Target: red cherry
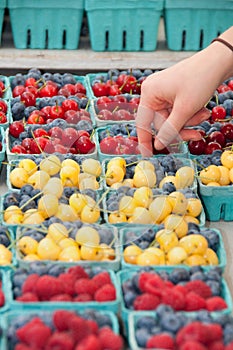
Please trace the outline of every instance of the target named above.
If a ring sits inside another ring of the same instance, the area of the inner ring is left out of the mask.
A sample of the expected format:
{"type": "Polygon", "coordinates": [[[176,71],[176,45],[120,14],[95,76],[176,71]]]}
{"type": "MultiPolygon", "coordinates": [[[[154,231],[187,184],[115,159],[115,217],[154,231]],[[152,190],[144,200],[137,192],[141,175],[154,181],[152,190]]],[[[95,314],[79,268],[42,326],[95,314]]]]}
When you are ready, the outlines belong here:
{"type": "Polygon", "coordinates": [[[63,131],[60,127],[57,127],[55,126],[51,128],[50,129],[48,132],[48,133],[50,137],[62,139],[63,131]]]}
{"type": "Polygon", "coordinates": [[[119,75],[116,80],[117,85],[120,87],[122,87],[128,76],[127,74],[122,74],[124,73],[120,74],[119,75]]]}
{"type": "Polygon", "coordinates": [[[43,137],[38,137],[34,139],[33,139],[31,143],[31,147],[30,150],[32,154],[40,154],[42,150],[43,152],[49,140],[43,137]]]}
{"type": "Polygon", "coordinates": [[[71,84],[65,84],[63,87],[63,88],[68,90],[70,95],[74,95],[76,92],[76,90],[75,85],[71,84]]]}
{"type": "Polygon", "coordinates": [[[30,78],[27,78],[24,85],[26,86],[24,87],[32,86],[36,87],[37,85],[36,79],[32,77],[28,77],[30,78]]]}
{"type": "Polygon", "coordinates": [[[63,107],[64,112],[69,111],[67,110],[71,110],[78,111],[79,110],[79,106],[77,102],[77,101],[71,99],[67,99],[63,101],[61,105],[62,109],[63,107]]]}
{"type": "Polygon", "coordinates": [[[191,154],[198,155],[204,154],[205,148],[207,144],[205,139],[203,138],[199,139],[201,140],[190,140],[188,144],[188,147],[191,154]]]}
{"type": "Polygon", "coordinates": [[[38,97],[38,89],[36,87],[32,86],[29,86],[25,88],[25,92],[29,92],[31,93],[36,97],[38,97]]]}
{"type": "Polygon", "coordinates": [[[233,90],[233,79],[230,79],[227,84],[230,89],[233,90]]]}
{"type": "Polygon", "coordinates": [[[114,119],[118,121],[122,121],[127,120],[125,121],[133,120],[134,118],[132,114],[128,111],[123,109],[120,109],[115,112],[114,113],[114,119]]]}
{"type": "Polygon", "coordinates": [[[54,83],[52,84],[47,81],[47,84],[39,90],[39,97],[52,97],[57,95],[58,93],[58,88],[56,84],[54,86],[54,83]]]}
{"type": "Polygon", "coordinates": [[[77,142],[75,142],[75,146],[78,152],[78,153],[85,154],[93,153],[95,149],[95,144],[91,139],[89,135],[89,137],[84,135],[78,138],[77,142]]]}
{"type": "Polygon", "coordinates": [[[50,141],[49,139],[44,149],[44,152],[47,153],[51,154],[55,152],[55,144],[54,146],[53,140],[50,139],[50,141]]]}
{"type": "Polygon", "coordinates": [[[225,146],[225,137],[221,131],[215,131],[211,132],[208,136],[206,140],[207,142],[208,143],[216,141],[217,142],[223,147],[225,146]]]}
{"type": "Polygon", "coordinates": [[[30,92],[29,92],[26,91],[22,93],[21,98],[20,97],[22,104],[23,102],[26,107],[31,106],[35,106],[36,102],[36,98],[34,94],[30,92]]]}
{"type": "Polygon", "coordinates": [[[104,96],[108,96],[109,94],[109,88],[105,83],[101,82],[96,82],[98,83],[94,83],[94,85],[92,87],[93,92],[96,97],[104,96]]]}
{"type": "Polygon", "coordinates": [[[0,111],[4,112],[6,115],[8,108],[8,106],[5,100],[1,99],[0,102],[0,111]]]}
{"type": "Polygon", "coordinates": [[[116,148],[118,145],[118,140],[113,137],[109,136],[101,140],[100,145],[100,149],[102,153],[110,154],[114,154],[114,152],[116,148]]]}
{"type": "Polygon", "coordinates": [[[64,118],[68,124],[76,124],[81,120],[80,113],[81,112],[73,110],[69,110],[64,113],[64,118]]]}
{"type": "Polygon", "coordinates": [[[64,145],[60,144],[56,144],[54,147],[56,153],[57,152],[62,154],[66,154],[67,153],[67,149],[64,145]]]}
{"type": "Polygon", "coordinates": [[[11,151],[12,153],[25,154],[27,153],[27,150],[21,145],[17,145],[13,147],[12,147],[11,151]]]}
{"type": "Polygon", "coordinates": [[[14,122],[10,124],[9,129],[9,134],[14,137],[17,138],[19,137],[20,133],[24,131],[24,125],[22,121],[14,121],[14,122]]]}
{"type": "Polygon", "coordinates": [[[98,114],[97,117],[101,120],[112,120],[114,119],[113,116],[112,112],[110,110],[106,109],[102,109],[98,114]]]}
{"type": "Polygon", "coordinates": [[[0,111],[0,124],[3,124],[7,122],[7,118],[6,114],[2,111],[0,111]]]}
{"type": "Polygon", "coordinates": [[[55,119],[60,118],[62,119],[64,115],[64,111],[62,107],[63,106],[54,105],[56,106],[52,106],[50,110],[50,118],[55,119]]]}
{"type": "Polygon", "coordinates": [[[46,120],[50,118],[52,119],[50,115],[51,107],[52,106],[46,106],[40,109],[40,110],[44,115],[44,117],[46,120]]]}
{"type": "Polygon", "coordinates": [[[211,119],[215,121],[218,120],[224,119],[225,118],[227,114],[225,108],[222,106],[218,105],[218,106],[213,107],[211,114],[211,119]]]}
{"type": "Polygon", "coordinates": [[[116,84],[112,85],[109,87],[109,95],[112,96],[116,96],[122,93],[121,92],[121,91],[118,85],[116,84]]]}
{"type": "Polygon", "coordinates": [[[73,146],[76,141],[78,137],[77,130],[73,128],[69,127],[65,129],[64,130],[62,136],[62,144],[65,146],[69,147],[69,148],[73,146]]]}
{"type": "Polygon", "coordinates": [[[31,149],[31,143],[33,139],[28,137],[28,138],[23,139],[21,143],[21,144],[27,151],[31,149]]]}
{"type": "Polygon", "coordinates": [[[2,151],[2,142],[0,142],[0,151],[2,151]]]}
{"type": "Polygon", "coordinates": [[[15,86],[15,87],[12,92],[13,97],[21,96],[24,91],[25,93],[25,89],[24,85],[19,85],[15,86]]]}
{"type": "Polygon", "coordinates": [[[220,130],[221,132],[225,137],[225,139],[230,140],[228,141],[233,141],[233,124],[231,123],[226,123],[224,124],[223,124],[220,130]]]}
{"type": "MultiPolygon", "coordinates": [[[[105,109],[109,109],[109,110],[111,109],[110,106],[111,105],[113,100],[110,98],[106,96],[101,96],[103,97],[98,98],[96,104],[99,110],[105,109]]],[[[114,107],[115,109],[115,105],[114,103],[114,107]]]]}
{"type": "Polygon", "coordinates": [[[218,93],[222,93],[228,91],[230,91],[231,90],[229,86],[226,84],[221,84],[217,89],[218,93]]]}
{"type": "Polygon", "coordinates": [[[82,83],[81,82],[77,82],[74,86],[75,86],[75,90],[76,94],[79,93],[86,95],[86,89],[82,83]]]}
{"type": "Polygon", "coordinates": [[[45,130],[41,128],[38,128],[33,131],[34,137],[38,137],[47,136],[48,138],[48,132],[45,130]]]}
{"type": "Polygon", "coordinates": [[[214,141],[213,142],[209,142],[206,146],[205,148],[205,152],[203,153],[208,154],[212,154],[213,152],[213,151],[217,150],[221,150],[222,148],[222,147],[218,142],[214,141]]]}
{"type": "Polygon", "coordinates": [[[29,116],[27,120],[27,123],[30,124],[45,124],[45,119],[43,114],[44,113],[38,110],[34,110],[29,116]]]}

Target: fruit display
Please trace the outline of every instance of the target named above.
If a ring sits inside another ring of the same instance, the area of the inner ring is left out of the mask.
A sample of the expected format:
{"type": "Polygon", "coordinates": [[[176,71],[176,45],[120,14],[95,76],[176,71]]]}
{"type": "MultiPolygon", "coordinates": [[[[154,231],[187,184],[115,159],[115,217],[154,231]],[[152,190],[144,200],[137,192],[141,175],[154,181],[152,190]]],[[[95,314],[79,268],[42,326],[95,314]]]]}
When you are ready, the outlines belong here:
{"type": "Polygon", "coordinates": [[[201,266],[205,269],[209,270],[212,266],[217,266],[222,269],[225,269],[226,260],[223,243],[221,238],[221,234],[218,230],[202,227],[194,223],[188,223],[182,218],[177,215],[173,215],[164,220],[164,225],[151,226],[147,225],[137,229],[120,228],[120,240],[122,252],[122,266],[125,268],[139,268],[143,266],[167,266],[168,270],[172,266],[180,266],[184,267],[201,266]]]}
{"type": "Polygon", "coordinates": [[[152,189],[146,185],[139,188],[133,188],[126,186],[119,187],[118,190],[112,191],[107,194],[103,201],[105,221],[111,224],[119,224],[123,223],[138,224],[151,224],[151,225],[164,223],[165,221],[169,222],[169,230],[184,222],[193,222],[200,224],[201,215],[203,211],[202,203],[194,190],[187,188],[180,190],[176,190],[173,185],[169,183],[166,190],[155,188],[152,189]]]}
{"type": "Polygon", "coordinates": [[[221,315],[216,317],[204,312],[199,312],[194,315],[188,315],[181,312],[174,312],[171,308],[166,305],[162,305],[157,308],[156,313],[152,312],[148,312],[143,314],[133,314],[130,319],[129,326],[131,330],[131,334],[129,340],[131,348],[137,350],[142,349],[162,349],[179,350],[192,349],[199,350],[216,349],[231,350],[233,345],[233,340],[232,333],[233,329],[232,324],[232,315],[221,315]]]}
{"type": "Polygon", "coordinates": [[[31,228],[19,227],[16,232],[16,260],[18,264],[23,266],[28,262],[41,260],[42,261],[55,261],[70,264],[77,262],[82,266],[90,264],[107,267],[108,266],[113,270],[119,270],[120,260],[117,229],[106,225],[90,224],[85,224],[80,221],[74,222],[56,222],[48,223],[46,228],[44,224],[31,228]]]}
{"type": "Polygon", "coordinates": [[[57,197],[61,198],[65,186],[82,191],[89,189],[96,190],[102,190],[102,181],[100,181],[102,170],[99,160],[92,158],[84,158],[73,155],[73,159],[61,154],[56,155],[52,154],[46,157],[26,158],[17,161],[9,162],[7,168],[7,182],[9,190],[19,189],[26,185],[30,185],[35,189],[40,189],[44,194],[49,193],[56,193],[57,197]]]}
{"type": "Polygon", "coordinates": [[[231,312],[231,297],[226,282],[222,277],[222,272],[217,269],[210,270],[212,272],[195,269],[189,271],[183,268],[176,268],[169,272],[154,270],[140,270],[136,272],[122,271],[119,274],[120,279],[122,296],[124,303],[124,311],[128,314],[130,310],[139,311],[145,311],[152,310],[156,311],[159,306],[166,305],[175,311],[195,312],[203,310],[215,313],[226,314],[231,312]]]}
{"type": "Polygon", "coordinates": [[[107,73],[89,74],[88,75],[89,84],[91,92],[95,97],[108,96],[114,96],[123,94],[127,93],[131,94],[140,94],[142,82],[146,79],[147,76],[153,73],[153,71],[149,69],[143,71],[139,69],[135,69],[124,71],[120,71],[116,69],[110,69],[107,73]]]}
{"type": "Polygon", "coordinates": [[[85,78],[76,76],[70,73],[52,73],[48,72],[42,73],[41,69],[35,68],[30,68],[26,74],[19,73],[14,76],[10,76],[10,84],[13,98],[19,97],[19,100],[27,106],[33,105],[36,99],[36,98],[40,98],[58,96],[63,96],[67,97],[71,96],[75,96],[81,99],[86,96],[87,91],[87,87],[85,78]]]}
{"type": "Polygon", "coordinates": [[[117,122],[121,124],[123,122],[135,121],[136,114],[140,100],[140,97],[136,95],[124,94],[125,95],[106,96],[102,96],[93,101],[94,115],[96,122],[97,126],[101,126],[108,125],[111,123],[115,123],[117,122]]]}
{"type": "Polygon", "coordinates": [[[10,272],[10,277],[11,281],[10,290],[12,300],[10,302],[16,307],[24,305],[25,308],[30,308],[33,302],[35,308],[40,308],[43,304],[55,308],[61,307],[65,303],[70,303],[69,307],[73,303],[78,303],[80,309],[86,309],[90,308],[97,309],[101,309],[101,304],[103,308],[109,306],[109,311],[117,312],[120,302],[115,273],[111,270],[103,269],[99,267],[84,267],[77,265],[66,267],[61,264],[57,265],[51,264],[46,264],[42,262],[32,262],[28,267],[18,268],[10,272]]]}
{"type": "Polygon", "coordinates": [[[148,187],[152,189],[157,187],[166,190],[166,187],[171,186],[175,190],[192,187],[193,189],[196,187],[195,170],[192,162],[188,159],[176,157],[172,154],[160,156],[156,158],[139,159],[136,157],[127,157],[123,158],[120,156],[112,158],[103,162],[103,171],[105,175],[105,181],[104,183],[106,188],[111,188],[116,189],[122,186],[126,186],[135,188],[148,187]]]}
{"type": "Polygon", "coordinates": [[[0,227],[0,267],[2,268],[11,266],[14,262],[13,259],[14,261],[12,250],[12,244],[14,240],[13,233],[10,229],[5,226],[1,224],[0,227]]]}
{"type": "Polygon", "coordinates": [[[6,143],[8,160],[12,159],[16,159],[18,154],[40,154],[43,152],[47,154],[58,153],[65,154],[69,153],[76,154],[82,154],[95,155],[96,157],[97,151],[95,141],[93,137],[93,127],[92,123],[86,120],[82,120],[75,125],[70,125],[64,120],[59,118],[54,120],[50,123],[42,127],[38,124],[28,125],[24,125],[23,121],[15,121],[11,123],[6,133],[6,143]]]}
{"type": "Polygon", "coordinates": [[[119,333],[116,316],[111,312],[106,311],[104,312],[89,309],[84,312],[73,310],[67,310],[63,308],[62,309],[53,311],[25,312],[23,315],[16,311],[9,314],[5,323],[7,331],[7,349],[46,349],[51,350],[55,348],[60,349],[74,349],[78,350],[87,349],[97,349],[102,350],[106,349],[113,350],[123,350],[124,346],[124,339],[119,333]]]}

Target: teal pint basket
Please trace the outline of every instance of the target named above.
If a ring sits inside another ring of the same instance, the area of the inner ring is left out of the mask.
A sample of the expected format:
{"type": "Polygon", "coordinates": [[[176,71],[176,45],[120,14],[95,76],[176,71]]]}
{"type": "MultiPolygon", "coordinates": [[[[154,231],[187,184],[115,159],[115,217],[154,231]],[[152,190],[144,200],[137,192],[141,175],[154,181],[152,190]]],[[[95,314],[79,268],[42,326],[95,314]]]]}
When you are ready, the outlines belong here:
{"type": "Polygon", "coordinates": [[[15,47],[19,49],[76,49],[78,48],[82,23],[84,10],[84,0],[68,0],[64,2],[63,0],[36,0],[32,1],[28,0],[9,0],[8,5],[14,43],[15,47]]]}
{"type": "Polygon", "coordinates": [[[5,0],[1,0],[0,3],[0,43],[1,45],[2,33],[4,18],[5,10],[7,3],[7,1],[5,0]]]}
{"type": "Polygon", "coordinates": [[[163,0],[130,0],[126,1],[122,0],[114,0],[110,1],[106,0],[86,0],[85,7],[87,15],[91,46],[94,51],[152,51],[156,49],[157,45],[157,41],[159,22],[162,15],[163,5],[163,0]]]}
{"type": "Polygon", "coordinates": [[[168,48],[172,50],[181,51],[198,51],[208,46],[213,39],[232,25],[233,21],[232,13],[233,9],[233,1],[229,0],[217,0],[213,1],[203,0],[165,0],[164,12],[165,34],[168,48]]]}

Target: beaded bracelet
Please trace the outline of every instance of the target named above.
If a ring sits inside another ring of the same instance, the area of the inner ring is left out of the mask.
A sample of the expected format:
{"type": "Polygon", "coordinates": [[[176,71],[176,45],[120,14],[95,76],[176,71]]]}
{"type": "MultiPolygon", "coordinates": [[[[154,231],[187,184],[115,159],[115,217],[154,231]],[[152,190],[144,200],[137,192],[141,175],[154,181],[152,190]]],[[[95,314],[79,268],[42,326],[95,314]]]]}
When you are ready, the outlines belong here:
{"type": "Polygon", "coordinates": [[[218,37],[214,39],[210,42],[212,43],[215,42],[219,42],[225,45],[226,46],[233,52],[233,46],[229,43],[223,39],[218,37]]]}

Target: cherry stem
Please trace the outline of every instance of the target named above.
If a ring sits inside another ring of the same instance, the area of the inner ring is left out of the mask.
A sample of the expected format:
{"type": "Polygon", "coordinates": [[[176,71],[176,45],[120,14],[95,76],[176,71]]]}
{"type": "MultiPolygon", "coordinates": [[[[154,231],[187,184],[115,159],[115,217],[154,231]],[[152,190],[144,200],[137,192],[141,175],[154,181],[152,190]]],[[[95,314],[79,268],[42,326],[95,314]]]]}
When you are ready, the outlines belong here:
{"type": "Polygon", "coordinates": [[[40,195],[44,193],[42,191],[38,193],[32,197],[20,207],[20,211],[21,210],[25,207],[33,200],[40,196],[42,196],[40,195]]]}

